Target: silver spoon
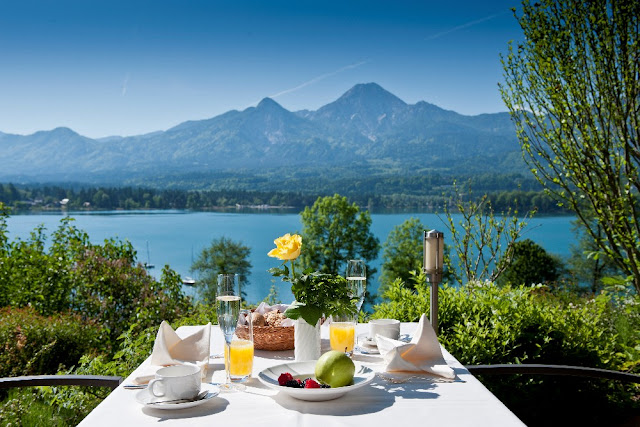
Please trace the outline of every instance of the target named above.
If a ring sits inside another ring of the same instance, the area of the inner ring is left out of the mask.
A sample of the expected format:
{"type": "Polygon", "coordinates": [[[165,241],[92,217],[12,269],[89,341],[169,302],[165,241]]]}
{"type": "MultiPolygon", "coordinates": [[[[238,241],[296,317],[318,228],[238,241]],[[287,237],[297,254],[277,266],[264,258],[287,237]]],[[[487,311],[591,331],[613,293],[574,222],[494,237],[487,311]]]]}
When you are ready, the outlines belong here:
{"type": "Polygon", "coordinates": [[[198,401],[204,398],[208,394],[208,390],[202,390],[196,397],[192,399],[180,399],[170,400],[160,401],[150,402],[146,403],[149,405],[160,404],[174,404],[192,402],[198,401]]]}

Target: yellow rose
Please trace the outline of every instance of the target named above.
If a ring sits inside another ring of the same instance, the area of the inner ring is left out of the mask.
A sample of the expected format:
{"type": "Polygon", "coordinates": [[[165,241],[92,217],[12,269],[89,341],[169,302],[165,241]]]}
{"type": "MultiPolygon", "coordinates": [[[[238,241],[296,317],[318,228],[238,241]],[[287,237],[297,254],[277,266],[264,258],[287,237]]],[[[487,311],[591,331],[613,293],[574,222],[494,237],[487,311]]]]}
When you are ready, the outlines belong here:
{"type": "Polygon", "coordinates": [[[302,243],[302,237],[297,234],[291,235],[288,233],[283,236],[275,240],[276,248],[272,249],[268,254],[268,256],[277,258],[281,260],[294,260],[300,255],[302,243]]]}

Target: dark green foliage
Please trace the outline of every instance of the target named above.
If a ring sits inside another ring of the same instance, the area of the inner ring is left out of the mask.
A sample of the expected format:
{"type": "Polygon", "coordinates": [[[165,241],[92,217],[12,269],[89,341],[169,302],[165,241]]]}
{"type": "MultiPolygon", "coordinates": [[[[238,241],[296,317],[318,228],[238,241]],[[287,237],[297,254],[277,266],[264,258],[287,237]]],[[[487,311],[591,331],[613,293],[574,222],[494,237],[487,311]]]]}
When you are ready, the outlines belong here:
{"type": "Polygon", "coordinates": [[[294,303],[285,312],[287,317],[294,319],[301,317],[310,325],[315,325],[320,318],[324,315],[328,316],[337,315],[354,314],[355,305],[350,296],[350,288],[346,279],[340,275],[306,271],[301,276],[291,279],[291,289],[295,299],[294,303]]]}
{"type": "MultiPolygon", "coordinates": [[[[345,274],[346,262],[351,259],[362,259],[367,263],[375,259],[379,250],[379,241],[370,231],[371,217],[368,211],[363,211],[354,203],[350,204],[345,197],[335,194],[334,196],[320,197],[311,207],[307,207],[301,214],[303,246],[301,258],[304,267],[330,274],[345,274]]],[[[375,270],[367,265],[367,278],[370,279],[375,274],[375,270]]]]}
{"type": "Polygon", "coordinates": [[[382,271],[380,280],[382,289],[398,278],[405,284],[409,283],[410,271],[420,272],[423,267],[423,234],[426,228],[419,219],[411,217],[392,229],[383,245],[383,256],[382,271]]]}
{"type": "Polygon", "coordinates": [[[191,271],[198,273],[199,278],[196,284],[202,301],[210,303],[215,301],[216,295],[217,278],[218,274],[238,274],[241,290],[249,285],[248,278],[252,265],[248,259],[251,253],[251,248],[233,240],[225,237],[221,237],[213,240],[208,248],[204,248],[196,260],[191,267],[191,271]]]}
{"type": "MultiPolygon", "coordinates": [[[[422,271],[424,262],[423,258],[424,252],[424,231],[430,231],[419,219],[411,217],[392,229],[383,245],[383,259],[381,279],[381,289],[385,289],[394,281],[399,278],[404,285],[412,283],[410,280],[412,271],[417,272],[422,271]]],[[[453,277],[448,267],[449,263],[449,251],[446,246],[444,255],[445,261],[443,277],[444,282],[450,281],[453,277]]]]}
{"type": "MultiPolygon", "coordinates": [[[[571,255],[568,261],[572,277],[576,282],[594,294],[604,289],[603,279],[623,274],[607,254],[600,250],[600,246],[587,231],[579,221],[573,221],[573,230],[576,235],[577,243],[570,246],[571,255]]],[[[591,228],[595,231],[595,239],[600,240],[606,239],[601,227],[594,218],[590,220],[593,224],[591,228]]]]}
{"type": "Polygon", "coordinates": [[[16,308],[6,307],[0,309],[0,373],[0,377],[42,374],[55,374],[62,367],[70,368],[78,363],[83,355],[100,349],[105,350],[108,343],[106,331],[99,325],[94,322],[85,320],[82,316],[74,314],[56,314],[49,316],[41,316],[32,308],[16,308]]]}
{"type": "Polygon", "coordinates": [[[265,204],[286,211],[299,211],[312,204],[319,196],[338,191],[360,206],[365,206],[370,209],[416,209],[434,211],[450,197],[450,186],[455,180],[469,182],[476,190],[487,193],[496,210],[505,210],[517,200],[521,209],[528,210],[536,209],[542,213],[567,213],[566,209],[559,207],[553,199],[540,190],[539,185],[531,178],[518,174],[456,173],[440,174],[429,169],[414,171],[393,169],[388,171],[362,170],[355,174],[352,169],[340,169],[328,168],[321,171],[305,171],[303,167],[283,180],[281,170],[273,171],[263,170],[252,175],[236,175],[220,174],[198,178],[198,174],[189,175],[206,183],[180,181],[163,185],[157,182],[149,183],[144,187],[102,187],[72,186],[65,187],[33,186],[6,184],[0,186],[0,201],[19,210],[37,210],[62,209],[59,202],[63,199],[70,199],[65,208],[74,210],[101,209],[232,209],[251,209],[265,204]]]}
{"type": "Polygon", "coordinates": [[[499,262],[508,264],[508,266],[498,279],[497,283],[503,285],[508,283],[514,285],[554,284],[560,277],[563,267],[558,259],[550,255],[539,245],[529,239],[514,242],[511,259],[503,259],[499,262]]]}

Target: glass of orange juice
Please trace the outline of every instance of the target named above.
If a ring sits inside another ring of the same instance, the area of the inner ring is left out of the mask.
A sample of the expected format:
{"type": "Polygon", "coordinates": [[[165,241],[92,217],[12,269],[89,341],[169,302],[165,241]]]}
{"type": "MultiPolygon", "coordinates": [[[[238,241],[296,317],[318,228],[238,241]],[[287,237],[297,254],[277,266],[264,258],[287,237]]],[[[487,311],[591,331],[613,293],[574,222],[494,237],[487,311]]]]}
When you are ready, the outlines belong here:
{"type": "Polygon", "coordinates": [[[242,314],[245,315],[248,326],[248,333],[242,339],[234,334],[230,345],[225,347],[225,367],[229,367],[229,374],[231,382],[243,382],[250,378],[253,370],[254,347],[253,338],[253,332],[251,314],[251,310],[243,310],[242,314]]]}
{"type": "Polygon", "coordinates": [[[357,318],[354,314],[350,316],[332,316],[332,320],[329,326],[331,349],[343,352],[350,356],[351,356],[354,350],[356,333],[355,334],[357,318]]]}

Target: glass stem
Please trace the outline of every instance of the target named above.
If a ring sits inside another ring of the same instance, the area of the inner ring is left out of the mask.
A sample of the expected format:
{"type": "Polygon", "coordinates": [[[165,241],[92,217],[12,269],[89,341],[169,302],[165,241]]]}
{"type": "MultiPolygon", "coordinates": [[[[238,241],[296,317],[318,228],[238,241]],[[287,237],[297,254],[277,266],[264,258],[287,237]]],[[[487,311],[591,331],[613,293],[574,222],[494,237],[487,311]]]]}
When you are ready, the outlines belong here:
{"type": "Polygon", "coordinates": [[[230,343],[226,342],[227,357],[225,359],[226,382],[226,384],[230,386],[231,382],[230,375],[231,354],[230,353],[230,343]]]}

